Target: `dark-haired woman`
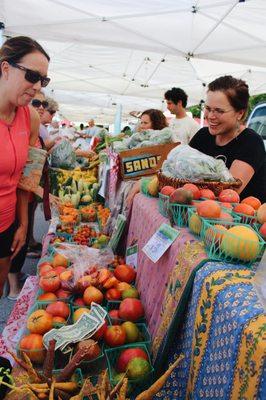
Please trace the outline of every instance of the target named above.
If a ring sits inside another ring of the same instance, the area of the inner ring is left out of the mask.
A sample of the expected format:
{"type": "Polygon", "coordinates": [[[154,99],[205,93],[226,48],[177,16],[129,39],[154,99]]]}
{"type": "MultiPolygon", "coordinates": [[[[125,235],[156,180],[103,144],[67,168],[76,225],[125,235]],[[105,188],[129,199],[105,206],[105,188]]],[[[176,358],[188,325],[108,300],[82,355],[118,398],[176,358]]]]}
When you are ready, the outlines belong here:
{"type": "Polygon", "coordinates": [[[28,107],[36,92],[49,83],[47,75],[48,65],[50,58],[43,48],[35,41],[30,38],[21,36],[12,38],[6,41],[0,50],[0,127],[1,147],[0,170],[0,297],[2,294],[3,288],[10,266],[11,258],[15,257],[25,242],[28,222],[28,193],[17,189],[20,176],[27,159],[29,145],[35,145],[39,130],[39,117],[35,110],[28,107]],[[17,214],[18,226],[15,225],[15,218],[17,214]]]}
{"type": "Polygon", "coordinates": [[[166,118],[162,111],[155,109],[149,109],[144,111],[141,115],[140,120],[140,130],[143,131],[151,129],[154,130],[161,130],[166,127],[168,126],[166,118]]]}
{"type": "Polygon", "coordinates": [[[207,97],[205,107],[205,116],[209,126],[199,130],[195,135],[190,142],[190,146],[206,154],[223,160],[233,176],[242,180],[242,185],[238,191],[242,199],[248,196],[255,196],[262,202],[266,202],[266,156],[264,144],[261,136],[251,129],[247,128],[244,123],[248,106],[249,96],[248,86],[243,80],[235,78],[231,76],[224,76],[215,80],[208,85],[207,97]]]}

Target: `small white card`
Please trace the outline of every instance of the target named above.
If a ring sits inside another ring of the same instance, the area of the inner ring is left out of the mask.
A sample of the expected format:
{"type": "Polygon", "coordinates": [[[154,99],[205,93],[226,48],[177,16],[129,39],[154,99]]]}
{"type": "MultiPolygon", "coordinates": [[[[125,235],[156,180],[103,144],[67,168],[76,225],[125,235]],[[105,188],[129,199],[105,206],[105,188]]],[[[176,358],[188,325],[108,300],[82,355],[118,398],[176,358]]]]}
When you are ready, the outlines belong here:
{"type": "Polygon", "coordinates": [[[165,252],[172,244],[176,239],[179,236],[180,232],[168,225],[164,223],[159,228],[149,240],[143,248],[143,252],[147,255],[150,260],[155,263],[160,259],[165,252]]]}
{"type": "Polygon", "coordinates": [[[135,270],[137,269],[138,259],[138,246],[136,243],[135,245],[128,247],[126,251],[126,264],[129,265],[133,266],[135,270]]]}

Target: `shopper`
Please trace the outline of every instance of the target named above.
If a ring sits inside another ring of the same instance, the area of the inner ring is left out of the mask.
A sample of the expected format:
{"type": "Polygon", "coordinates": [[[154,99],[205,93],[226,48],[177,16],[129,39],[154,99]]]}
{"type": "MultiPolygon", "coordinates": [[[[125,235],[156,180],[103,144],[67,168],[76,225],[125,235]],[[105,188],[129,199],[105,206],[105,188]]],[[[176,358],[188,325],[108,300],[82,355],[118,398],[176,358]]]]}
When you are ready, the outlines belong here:
{"type": "Polygon", "coordinates": [[[0,121],[1,143],[0,174],[0,296],[2,295],[4,283],[7,277],[11,261],[20,250],[25,243],[28,221],[28,193],[18,189],[18,183],[28,155],[28,147],[35,144],[39,129],[39,117],[35,110],[27,106],[38,91],[49,83],[47,75],[48,65],[50,58],[43,48],[31,38],[21,36],[9,39],[5,42],[0,50],[0,121]],[[18,225],[15,225],[16,213],[18,225]]]}
{"type": "Polygon", "coordinates": [[[166,118],[162,111],[155,109],[149,109],[144,111],[141,115],[140,120],[140,131],[143,131],[151,129],[154,130],[160,130],[168,126],[166,118]]]}
{"type": "Polygon", "coordinates": [[[164,96],[166,101],[168,110],[176,117],[171,121],[169,125],[173,132],[173,142],[181,142],[181,144],[188,144],[191,139],[194,135],[200,128],[199,124],[192,118],[186,114],[186,109],[188,96],[181,88],[177,88],[173,87],[172,89],[167,91],[164,96]]]}

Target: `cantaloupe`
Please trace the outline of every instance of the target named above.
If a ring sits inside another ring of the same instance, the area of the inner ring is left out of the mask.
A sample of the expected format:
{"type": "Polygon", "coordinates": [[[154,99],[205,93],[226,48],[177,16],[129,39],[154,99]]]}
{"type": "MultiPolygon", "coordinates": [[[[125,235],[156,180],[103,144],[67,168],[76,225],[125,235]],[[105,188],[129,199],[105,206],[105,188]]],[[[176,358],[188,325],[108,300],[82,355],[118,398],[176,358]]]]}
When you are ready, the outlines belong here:
{"type": "Polygon", "coordinates": [[[237,258],[243,261],[251,261],[256,259],[259,254],[260,248],[259,240],[258,236],[255,231],[248,227],[244,226],[235,226],[225,231],[221,244],[221,248],[227,256],[231,256],[233,258],[237,258]]]}

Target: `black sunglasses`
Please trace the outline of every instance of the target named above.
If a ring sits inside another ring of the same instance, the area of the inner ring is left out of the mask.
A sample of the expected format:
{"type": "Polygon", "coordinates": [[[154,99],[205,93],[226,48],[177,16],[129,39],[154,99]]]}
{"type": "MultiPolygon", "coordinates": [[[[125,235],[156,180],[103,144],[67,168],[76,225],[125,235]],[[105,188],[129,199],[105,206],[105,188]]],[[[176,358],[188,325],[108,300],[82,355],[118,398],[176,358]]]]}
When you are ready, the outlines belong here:
{"type": "Polygon", "coordinates": [[[41,82],[41,86],[44,87],[45,87],[49,84],[50,80],[50,78],[42,76],[39,72],[35,71],[32,70],[13,62],[9,62],[9,63],[12,67],[20,69],[20,70],[25,71],[25,79],[29,82],[33,84],[37,83],[39,81],[41,82]]]}
{"type": "Polygon", "coordinates": [[[33,99],[31,103],[32,106],[38,108],[42,106],[45,110],[48,106],[48,102],[44,100],[45,101],[41,101],[37,99],[33,99]]]}

